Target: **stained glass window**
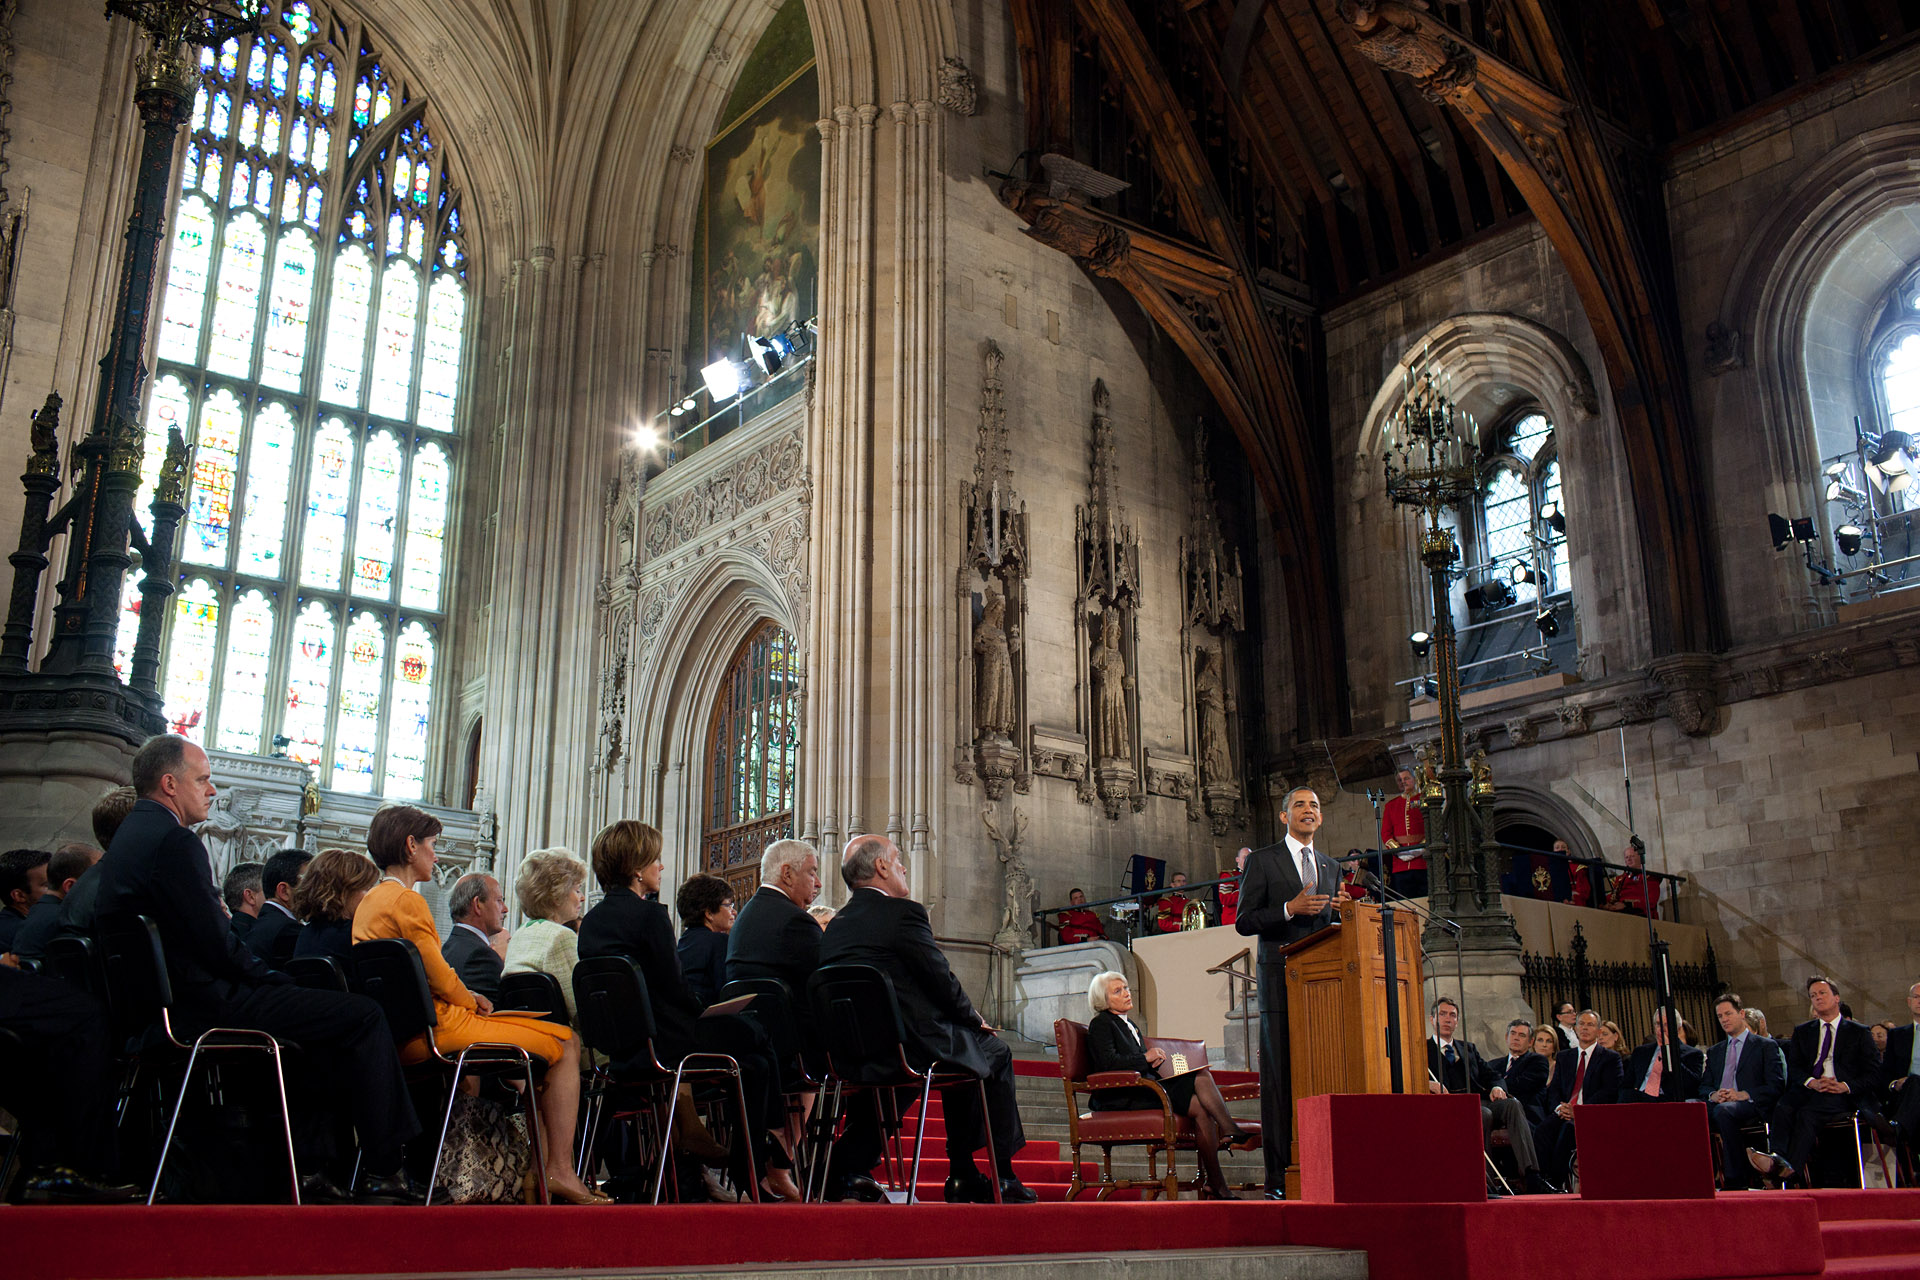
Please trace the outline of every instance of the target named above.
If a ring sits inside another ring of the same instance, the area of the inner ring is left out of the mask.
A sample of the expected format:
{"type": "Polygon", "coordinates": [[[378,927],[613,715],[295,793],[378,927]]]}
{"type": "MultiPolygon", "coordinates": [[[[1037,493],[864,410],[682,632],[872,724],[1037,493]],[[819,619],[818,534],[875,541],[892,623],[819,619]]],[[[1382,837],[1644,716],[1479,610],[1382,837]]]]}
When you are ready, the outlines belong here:
{"type": "Polygon", "coordinates": [[[740,645],[724,674],[709,726],[701,870],[727,879],[738,901],[757,886],[759,858],[768,842],[791,835],[800,738],[798,665],[794,639],[770,619],[757,627],[740,645]]]}
{"type": "Polygon", "coordinates": [[[1482,568],[1471,575],[1475,581],[1496,581],[1507,593],[1495,597],[1502,601],[1494,610],[1537,603],[1542,597],[1567,589],[1567,540],[1542,517],[1548,505],[1560,503],[1559,474],[1553,424],[1543,413],[1532,411],[1523,414],[1500,432],[1482,469],[1478,521],[1482,568]]]}
{"type": "MultiPolygon", "coordinates": [[[[199,55],[201,82],[190,121],[145,425],[149,452],[136,514],[145,522],[168,426],[197,444],[178,557],[185,567],[166,615],[161,685],[170,724],[224,750],[266,752],[281,734],[324,786],[420,799],[431,791],[435,681],[459,443],[456,432],[467,315],[465,231],[445,149],[422,96],[387,69],[360,19],[312,0],[265,0],[261,32],[199,55]]],[[[138,627],[138,568],[128,576],[115,659],[125,673],[138,627]]]]}

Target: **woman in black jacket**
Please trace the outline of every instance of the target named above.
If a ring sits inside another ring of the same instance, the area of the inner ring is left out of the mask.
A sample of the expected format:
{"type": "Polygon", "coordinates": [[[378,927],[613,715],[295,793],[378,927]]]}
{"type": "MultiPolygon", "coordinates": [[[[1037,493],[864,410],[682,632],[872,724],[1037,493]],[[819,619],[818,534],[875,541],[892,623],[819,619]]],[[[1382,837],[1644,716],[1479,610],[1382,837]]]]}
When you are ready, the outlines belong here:
{"type": "Polygon", "coordinates": [[[707,1004],[715,1001],[726,984],[726,957],[729,933],[735,918],[731,889],[723,878],[707,874],[695,874],[683,882],[676,896],[676,907],[682,926],[677,952],[686,983],[697,999],[707,1004]]]}
{"type": "MultiPolygon", "coordinates": [[[[1111,971],[1098,974],[1089,987],[1089,1000],[1094,1015],[1089,1023],[1087,1044],[1090,1072],[1128,1071],[1158,1079],[1158,1068],[1167,1061],[1164,1049],[1146,1047],[1140,1030],[1125,1016],[1133,1010],[1133,997],[1124,975],[1111,971]]],[[[1203,1068],[1159,1081],[1176,1116],[1184,1114],[1191,1119],[1197,1139],[1197,1153],[1206,1182],[1201,1198],[1237,1199],[1227,1186],[1217,1155],[1223,1142],[1250,1144],[1255,1135],[1241,1129],[1228,1110],[1209,1069],[1203,1068]]],[[[1158,1110],[1161,1099],[1144,1084],[1095,1090],[1090,1100],[1091,1110],[1158,1110]]]]}
{"type": "MultiPolygon", "coordinates": [[[[649,825],[624,819],[605,828],[594,840],[591,853],[593,871],[605,895],[583,918],[579,932],[579,958],[622,956],[636,964],[648,992],[656,1026],[656,1050],[662,1062],[672,1065],[691,1052],[718,1053],[733,1057],[739,1063],[749,1128],[757,1137],[763,1193],[795,1202],[803,1198],[791,1175],[791,1160],[770,1131],[771,1121],[785,1119],[785,1109],[765,1032],[740,1015],[703,1018],[704,1004],[689,988],[682,972],[667,907],[644,896],[658,892],[663,872],[661,833],[649,825]]],[[[743,1186],[744,1161],[735,1163],[735,1179],[743,1186]]]]}

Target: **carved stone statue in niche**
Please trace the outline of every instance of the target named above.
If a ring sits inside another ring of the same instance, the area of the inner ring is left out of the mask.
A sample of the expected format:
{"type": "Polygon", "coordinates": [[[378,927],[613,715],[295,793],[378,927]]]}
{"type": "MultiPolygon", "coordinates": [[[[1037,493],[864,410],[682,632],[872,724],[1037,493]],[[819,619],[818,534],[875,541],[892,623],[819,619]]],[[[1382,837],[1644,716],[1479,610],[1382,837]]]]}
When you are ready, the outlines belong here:
{"type": "Polygon", "coordinates": [[[1199,733],[1201,745],[1201,775],[1204,784],[1220,784],[1234,781],[1227,723],[1227,696],[1216,651],[1203,648],[1198,651],[1195,679],[1195,694],[1199,712],[1199,733]]]}
{"type": "Polygon", "coordinates": [[[1132,742],[1128,693],[1131,688],[1131,677],[1127,674],[1125,658],[1119,646],[1121,626],[1118,610],[1108,609],[1103,611],[1099,642],[1090,659],[1095,687],[1095,753],[1098,760],[1132,760],[1132,742]]]}
{"type": "Polygon", "coordinates": [[[975,719],[977,729],[982,735],[1006,737],[1012,733],[1016,722],[1012,653],[1019,643],[1017,632],[1011,632],[1006,620],[1006,599],[990,587],[984,597],[982,617],[975,625],[973,647],[976,660],[975,719]]]}
{"type": "Polygon", "coordinates": [[[1011,833],[1004,831],[995,818],[992,805],[982,805],[981,819],[1004,867],[1003,889],[1005,902],[1001,924],[994,937],[994,942],[1010,951],[1021,950],[1033,944],[1033,909],[1035,885],[1027,869],[1021,848],[1028,823],[1027,813],[1014,809],[1011,833]]]}

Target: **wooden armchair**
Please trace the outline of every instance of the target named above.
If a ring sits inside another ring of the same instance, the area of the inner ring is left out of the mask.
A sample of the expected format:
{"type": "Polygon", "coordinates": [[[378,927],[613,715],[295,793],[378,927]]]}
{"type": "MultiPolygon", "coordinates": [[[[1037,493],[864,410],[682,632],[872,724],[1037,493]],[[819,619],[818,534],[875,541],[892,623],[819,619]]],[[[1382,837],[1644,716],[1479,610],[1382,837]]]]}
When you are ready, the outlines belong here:
{"type": "MultiPolygon", "coordinates": [[[[1198,1188],[1198,1174],[1183,1183],[1177,1172],[1176,1152],[1196,1149],[1197,1136],[1190,1117],[1174,1113],[1159,1079],[1124,1071],[1089,1073],[1086,1025],[1061,1018],[1053,1024],[1067,1104],[1072,1173],[1067,1199],[1071,1201],[1090,1185],[1082,1179],[1081,1146],[1097,1145],[1103,1152],[1100,1180],[1094,1184],[1098,1199],[1107,1200],[1115,1191],[1140,1188],[1151,1198],[1177,1199],[1181,1191],[1198,1188]],[[1141,1086],[1159,1096],[1160,1108],[1116,1111],[1081,1111],[1081,1096],[1102,1088],[1141,1086]],[[1111,1157],[1116,1146],[1138,1146],[1147,1149],[1148,1178],[1141,1180],[1114,1177],[1111,1157]],[[1158,1169],[1162,1154],[1166,1162],[1164,1175],[1158,1169]]],[[[1204,1042],[1148,1038],[1147,1045],[1165,1049],[1170,1057],[1184,1055],[1189,1070],[1207,1065],[1204,1042]]],[[[1258,1097],[1257,1083],[1221,1087],[1222,1095],[1229,1100],[1258,1097]]]]}

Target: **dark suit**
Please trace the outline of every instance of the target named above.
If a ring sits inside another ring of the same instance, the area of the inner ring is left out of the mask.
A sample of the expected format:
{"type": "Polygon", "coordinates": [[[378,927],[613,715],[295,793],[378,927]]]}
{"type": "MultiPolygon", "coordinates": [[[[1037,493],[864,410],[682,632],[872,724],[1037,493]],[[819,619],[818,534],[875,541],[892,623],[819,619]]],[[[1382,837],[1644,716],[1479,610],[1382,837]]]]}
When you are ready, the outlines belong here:
{"type": "Polygon", "coordinates": [[[25,925],[27,916],[10,906],[0,909],[0,954],[11,953],[18,933],[25,925]]]}
{"type": "Polygon", "coordinates": [[[457,921],[450,929],[442,948],[443,956],[469,990],[493,1000],[499,996],[504,961],[498,952],[472,928],[461,926],[457,921]]]}
{"type": "Polygon", "coordinates": [[[1747,1032],[1735,1068],[1734,1090],[1747,1093],[1748,1099],[1714,1103],[1709,1096],[1721,1088],[1732,1040],[1726,1038],[1709,1048],[1696,1097],[1708,1103],[1710,1126],[1721,1136],[1725,1190],[1747,1189],[1752,1176],[1747,1154],[1750,1144],[1741,1129],[1767,1121],[1785,1088],[1785,1061],[1773,1039],[1747,1032]]]}
{"type": "Polygon", "coordinates": [[[684,929],[677,944],[677,951],[683,976],[690,990],[704,1004],[715,1002],[727,980],[727,935],[716,933],[704,925],[694,925],[684,929]]]}
{"type": "MultiPolygon", "coordinates": [[[[1088,1072],[1130,1071],[1149,1078],[1158,1078],[1159,1072],[1147,1060],[1143,1037],[1133,1034],[1130,1021],[1111,1011],[1101,1011],[1090,1020],[1087,1033],[1088,1072]]],[[[1161,1110],[1161,1099],[1149,1087],[1135,1086],[1094,1090],[1089,1103],[1090,1110],[1161,1110]]],[[[1183,1075],[1162,1082],[1175,1117],[1187,1114],[1194,1094],[1193,1075],[1183,1075]]]]}
{"type": "Polygon", "coordinates": [[[1529,1051],[1516,1057],[1504,1056],[1491,1060],[1489,1064],[1507,1093],[1521,1102],[1531,1124],[1537,1128],[1545,1116],[1544,1099],[1551,1063],[1542,1055],[1529,1051]]]}
{"type": "Polygon", "coordinates": [[[1699,1094],[1705,1059],[1703,1052],[1696,1047],[1682,1044],[1674,1045],[1674,1070],[1663,1070],[1657,1098],[1650,1098],[1644,1091],[1644,1082],[1653,1062],[1656,1046],[1650,1043],[1637,1047],[1629,1057],[1623,1071],[1623,1089],[1619,1100],[1630,1102],[1659,1101],[1663,1102],[1695,1100],[1699,1094]]]}
{"type": "Polygon", "coordinates": [[[1579,1096],[1574,1097],[1574,1082],[1579,1073],[1580,1049],[1564,1050],[1558,1055],[1543,1102],[1546,1117],[1536,1133],[1536,1146],[1544,1155],[1542,1170],[1551,1181],[1562,1184],[1566,1182],[1576,1150],[1575,1125],[1553,1113],[1560,1104],[1571,1103],[1575,1105],[1611,1104],[1618,1102],[1624,1079],[1624,1070],[1620,1054],[1596,1045],[1589,1052],[1587,1067],[1579,1096]]]}
{"type": "Polygon", "coordinates": [[[317,956],[334,958],[351,972],[350,955],[353,944],[353,928],[351,920],[340,920],[315,917],[301,928],[295,936],[293,957],[317,956]]]}
{"type": "MultiPolygon", "coordinates": [[[[1490,1146],[1491,1135],[1497,1127],[1505,1129],[1516,1163],[1522,1174],[1538,1169],[1531,1119],[1522,1101],[1506,1088],[1504,1065],[1499,1071],[1485,1061],[1472,1043],[1457,1038],[1451,1041],[1455,1059],[1449,1063],[1437,1038],[1427,1039],[1428,1072],[1450,1093],[1473,1093],[1480,1097],[1483,1126],[1483,1146],[1490,1146]],[[1491,1099],[1490,1093],[1497,1086],[1509,1095],[1501,1100],[1491,1099]]],[[[1540,1073],[1544,1081],[1545,1069],[1543,1058],[1540,1073]]]]}
{"type": "Polygon", "coordinates": [[[16,933],[10,946],[1,950],[10,950],[21,959],[37,962],[43,958],[46,944],[57,932],[63,901],[62,895],[49,890],[30,909],[26,919],[16,933]]]}
{"type": "Polygon", "coordinates": [[[1835,1095],[1806,1088],[1806,1080],[1821,1073],[1816,1068],[1824,1026],[1818,1018],[1798,1025],[1791,1036],[1786,1065],[1788,1085],[1775,1109],[1771,1120],[1773,1152],[1795,1171],[1804,1171],[1822,1126],[1839,1116],[1852,1114],[1862,1102],[1870,1103],[1881,1079],[1881,1064],[1867,1025],[1840,1017],[1834,1034],[1831,1055],[1835,1077],[1851,1091],[1835,1095]]]}
{"type": "MultiPolygon", "coordinates": [[[[1334,923],[1333,903],[1315,917],[1288,918],[1284,905],[1302,890],[1301,875],[1286,841],[1250,853],[1243,879],[1234,929],[1243,936],[1258,936],[1258,987],[1261,1015],[1261,1112],[1267,1189],[1282,1190],[1291,1155],[1293,1128],[1293,1108],[1287,1024],[1288,1012],[1284,959],[1279,949],[1334,923]]],[[[1341,876],[1337,865],[1315,851],[1316,893],[1337,895],[1341,876]]]]}
{"type": "MultiPolygon", "coordinates": [[[[905,1029],[908,1058],[920,1068],[936,1060],[964,1067],[986,1080],[987,1116],[982,1120],[978,1091],[970,1086],[944,1090],[948,1157],[954,1173],[973,1167],[972,1153],[985,1145],[986,1127],[990,1124],[1001,1177],[1011,1177],[1011,1159],[1026,1143],[1016,1103],[1011,1049],[986,1029],[934,939],[926,908],[909,898],[893,898],[875,888],[855,888],[824,931],[820,951],[820,964],[863,964],[882,970],[892,981],[905,1029]]],[[[850,1174],[872,1166],[845,1166],[850,1174]]],[[[880,1147],[871,1146],[877,1160],[880,1147]]]]}
{"type": "Polygon", "coordinates": [[[258,916],[241,911],[232,913],[229,925],[230,931],[244,941],[258,922],[258,916]]]}
{"type": "Polygon", "coordinates": [[[289,915],[276,902],[264,905],[254,927],[244,935],[244,941],[247,947],[271,969],[282,968],[294,953],[299,931],[304,927],[301,922],[289,915]]]}
{"type": "MultiPolygon", "coordinates": [[[[84,879],[97,882],[94,918],[136,913],[151,917],[160,931],[173,992],[176,1023],[191,1034],[213,1026],[259,1029],[298,1044],[303,1052],[290,1057],[289,1095],[297,1111],[314,1098],[328,1098],[338,1110],[352,1115],[371,1172],[387,1173],[401,1143],[420,1132],[391,1035],[381,1008],[365,996],[301,989],[268,969],[232,932],[214,887],[209,858],[200,839],[163,806],[145,797],[136,802],[104,857],[84,879]]],[[[322,1154],[315,1144],[328,1128],[322,1116],[303,1116],[296,1137],[308,1168],[322,1154]]]]}
{"type": "Polygon", "coordinates": [[[0,965],[0,1027],[21,1037],[22,1056],[0,1075],[0,1105],[29,1120],[20,1133],[24,1166],[30,1170],[52,1165],[65,1165],[99,1177],[114,1174],[113,1110],[114,1088],[108,1021],[104,1008],[91,996],[64,982],[0,965]]]}
{"type": "Polygon", "coordinates": [[[1888,1095],[1884,1114],[1898,1126],[1901,1144],[1912,1147],[1920,1130],[1920,1085],[1909,1072],[1912,1061],[1916,1024],[1909,1023],[1890,1030],[1882,1070],[1888,1095]],[[1898,1089],[1892,1088],[1896,1081],[1902,1082],[1898,1089]]]}
{"type": "Polygon", "coordinates": [[[745,902],[725,940],[725,980],[776,978],[785,982],[794,1001],[804,1002],[811,977],[820,964],[822,930],[816,920],[773,885],[763,885],[745,902]]]}

